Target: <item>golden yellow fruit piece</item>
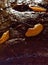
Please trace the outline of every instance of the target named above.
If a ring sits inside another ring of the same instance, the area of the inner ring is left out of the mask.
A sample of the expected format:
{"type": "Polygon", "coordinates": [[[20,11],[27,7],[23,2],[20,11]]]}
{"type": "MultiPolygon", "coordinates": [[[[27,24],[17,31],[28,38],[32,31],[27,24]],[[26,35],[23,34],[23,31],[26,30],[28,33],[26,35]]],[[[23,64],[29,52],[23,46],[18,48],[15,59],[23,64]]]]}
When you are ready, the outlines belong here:
{"type": "Polygon", "coordinates": [[[7,32],[3,33],[2,37],[0,39],[0,44],[4,43],[5,41],[9,39],[9,31],[5,31],[7,32]]]}
{"type": "Polygon", "coordinates": [[[40,12],[45,12],[47,10],[45,8],[38,6],[30,6],[28,7],[35,11],[40,12]]]}
{"type": "Polygon", "coordinates": [[[29,37],[38,35],[43,29],[43,25],[41,24],[37,24],[32,28],[28,28],[27,33],[26,31],[25,36],[29,37]]]}

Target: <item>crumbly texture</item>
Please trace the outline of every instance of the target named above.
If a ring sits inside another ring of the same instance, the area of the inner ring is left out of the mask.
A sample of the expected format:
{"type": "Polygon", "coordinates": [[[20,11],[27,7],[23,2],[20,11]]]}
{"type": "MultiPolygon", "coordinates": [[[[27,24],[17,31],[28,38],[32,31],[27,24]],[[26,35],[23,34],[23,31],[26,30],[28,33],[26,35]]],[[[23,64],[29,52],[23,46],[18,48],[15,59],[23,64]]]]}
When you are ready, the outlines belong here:
{"type": "Polygon", "coordinates": [[[40,65],[42,65],[48,63],[47,58],[48,60],[47,56],[48,58],[48,7],[46,6],[48,6],[45,2],[45,4],[41,4],[39,3],[38,5],[47,9],[47,11],[45,12],[36,12],[32,10],[28,7],[28,4],[24,4],[20,6],[21,5],[13,7],[14,11],[15,10],[14,14],[10,13],[7,13],[6,10],[0,10],[0,38],[4,32],[8,30],[9,30],[9,35],[10,33],[9,39],[2,44],[0,46],[0,59],[4,61],[4,59],[10,62],[12,59],[13,57],[13,60],[16,60],[12,63],[16,62],[18,65],[18,60],[19,60],[21,65],[24,63],[26,63],[28,65],[28,64],[31,65],[29,63],[37,64],[40,63],[40,65]],[[29,37],[26,37],[25,34],[28,28],[33,28],[34,26],[35,25],[39,23],[42,24],[44,28],[40,34],[36,36],[32,37],[33,36],[29,37]],[[30,60],[34,59],[34,62],[30,60]],[[7,59],[8,57],[9,59],[10,60],[7,59]],[[21,63],[22,60],[23,63],[21,63]]]}

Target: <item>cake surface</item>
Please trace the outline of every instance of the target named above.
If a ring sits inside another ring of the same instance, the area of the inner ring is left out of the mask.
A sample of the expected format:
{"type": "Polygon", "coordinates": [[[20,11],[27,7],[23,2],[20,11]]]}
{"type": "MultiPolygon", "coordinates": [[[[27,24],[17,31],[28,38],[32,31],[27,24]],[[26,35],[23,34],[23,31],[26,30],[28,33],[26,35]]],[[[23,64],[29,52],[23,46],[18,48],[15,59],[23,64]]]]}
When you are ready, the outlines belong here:
{"type": "Polygon", "coordinates": [[[0,9],[0,64],[2,65],[2,64],[6,65],[6,64],[10,65],[8,64],[15,65],[13,64],[18,65],[33,65],[31,64],[36,65],[48,65],[48,3],[45,1],[41,2],[43,3],[37,3],[39,2],[35,3],[33,0],[31,4],[33,5],[29,6],[31,1],[27,2],[23,2],[19,3],[18,0],[15,4],[15,2],[11,3],[11,5],[10,5],[11,7],[7,7],[7,10],[6,8],[0,9]],[[41,32],[39,26],[38,28],[34,28],[38,25],[36,24],[39,24],[43,26],[43,29],[41,29],[41,32]],[[30,31],[29,34],[28,33],[26,37],[26,31],[27,33],[30,28],[33,29],[34,32],[31,33],[30,31]],[[35,9],[33,8],[31,7],[35,7],[35,9]],[[40,32],[37,31],[39,30],[40,32]]]}

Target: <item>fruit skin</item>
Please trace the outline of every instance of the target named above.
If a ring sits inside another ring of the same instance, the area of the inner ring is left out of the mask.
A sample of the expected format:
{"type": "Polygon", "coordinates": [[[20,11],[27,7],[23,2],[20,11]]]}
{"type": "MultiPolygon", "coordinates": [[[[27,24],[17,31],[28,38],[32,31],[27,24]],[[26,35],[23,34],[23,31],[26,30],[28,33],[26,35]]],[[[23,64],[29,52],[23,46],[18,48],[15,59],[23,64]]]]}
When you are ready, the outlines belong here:
{"type": "Polygon", "coordinates": [[[38,35],[39,34],[40,34],[43,29],[43,25],[41,24],[37,24],[32,28],[28,28],[27,33],[26,31],[25,36],[29,37],[38,35]]]}

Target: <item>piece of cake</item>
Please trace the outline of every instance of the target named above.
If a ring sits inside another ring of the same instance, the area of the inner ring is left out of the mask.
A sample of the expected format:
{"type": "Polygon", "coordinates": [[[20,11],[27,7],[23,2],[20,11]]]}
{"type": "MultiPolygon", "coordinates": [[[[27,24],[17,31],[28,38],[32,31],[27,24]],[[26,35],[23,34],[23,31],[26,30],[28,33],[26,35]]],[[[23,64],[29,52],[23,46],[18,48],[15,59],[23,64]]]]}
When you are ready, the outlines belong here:
{"type": "Polygon", "coordinates": [[[14,65],[33,65],[31,64],[35,65],[39,64],[37,65],[47,65],[48,63],[48,2],[44,1],[43,0],[41,4],[40,2],[38,3],[37,1],[33,1],[25,2],[24,1],[20,3],[16,2],[15,4],[15,2],[11,3],[9,7],[8,6],[4,8],[0,8],[0,61],[1,65],[3,64],[6,65],[8,64],[12,65],[16,64],[14,65]]]}

